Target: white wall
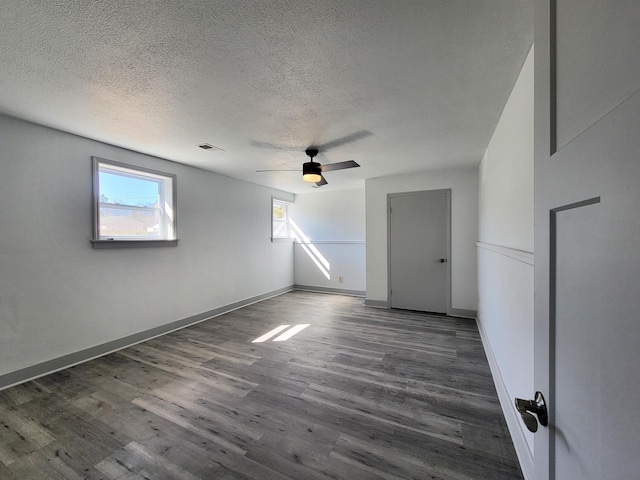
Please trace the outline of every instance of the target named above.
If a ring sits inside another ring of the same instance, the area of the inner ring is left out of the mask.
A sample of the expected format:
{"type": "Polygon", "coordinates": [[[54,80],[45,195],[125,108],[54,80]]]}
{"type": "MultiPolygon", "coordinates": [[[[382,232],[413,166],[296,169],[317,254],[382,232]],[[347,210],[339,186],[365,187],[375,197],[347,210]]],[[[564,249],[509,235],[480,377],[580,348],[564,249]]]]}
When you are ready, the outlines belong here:
{"type": "Polygon", "coordinates": [[[295,272],[294,276],[296,285],[317,287],[363,293],[366,289],[365,234],[365,198],[364,189],[310,193],[296,195],[295,204],[290,207],[290,216],[312,243],[306,246],[314,256],[313,246],[327,260],[330,266],[328,270],[329,279],[323,274],[303,245],[296,243],[294,247],[295,257],[295,272]],[[343,277],[342,283],[338,280],[343,277]]]}
{"type": "Polygon", "coordinates": [[[293,285],[293,252],[290,244],[270,243],[271,195],[293,198],[287,194],[6,117],[0,116],[0,339],[0,375],[283,288],[293,285]],[[178,227],[179,245],[175,247],[96,250],[91,247],[92,223],[92,155],[177,174],[178,227]]]}
{"type": "Polygon", "coordinates": [[[477,298],[476,269],[477,265],[476,248],[478,217],[478,168],[471,167],[378,178],[366,180],[366,237],[367,241],[366,268],[367,302],[372,304],[388,302],[388,282],[387,245],[388,241],[387,212],[387,194],[394,193],[443,189],[451,188],[451,229],[452,309],[475,311],[477,298]]]}
{"type": "Polygon", "coordinates": [[[524,427],[513,405],[513,397],[534,398],[533,318],[534,260],[533,254],[534,200],[533,191],[534,139],[533,48],[527,58],[480,165],[478,268],[478,289],[479,293],[478,322],[502,405],[525,474],[532,469],[533,447],[533,435],[524,427]]]}

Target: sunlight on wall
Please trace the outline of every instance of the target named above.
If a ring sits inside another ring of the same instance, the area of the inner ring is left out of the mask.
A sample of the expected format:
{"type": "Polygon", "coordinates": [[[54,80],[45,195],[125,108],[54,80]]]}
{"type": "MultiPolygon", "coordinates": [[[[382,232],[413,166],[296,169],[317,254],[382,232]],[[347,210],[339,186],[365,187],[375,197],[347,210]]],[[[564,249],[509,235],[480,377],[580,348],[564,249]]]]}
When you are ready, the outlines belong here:
{"type": "Polygon", "coordinates": [[[292,228],[292,232],[295,239],[301,246],[307,254],[314,262],[327,279],[330,280],[330,265],[328,261],[310,241],[310,240],[292,219],[290,217],[289,222],[292,228]]]}

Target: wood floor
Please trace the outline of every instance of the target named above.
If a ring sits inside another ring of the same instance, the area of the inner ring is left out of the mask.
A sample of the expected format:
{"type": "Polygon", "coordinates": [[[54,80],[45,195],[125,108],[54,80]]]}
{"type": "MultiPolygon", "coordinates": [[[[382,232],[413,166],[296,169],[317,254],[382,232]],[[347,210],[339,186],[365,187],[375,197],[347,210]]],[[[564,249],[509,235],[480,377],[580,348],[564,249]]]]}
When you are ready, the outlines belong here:
{"type": "Polygon", "coordinates": [[[0,392],[0,479],[162,479],[294,479],[298,480],[329,479],[522,479],[520,469],[499,405],[475,322],[468,320],[364,307],[360,298],[299,292],[292,292],[16,387],[0,392]],[[280,325],[311,324],[288,341],[256,343],[250,341],[280,325]]]}

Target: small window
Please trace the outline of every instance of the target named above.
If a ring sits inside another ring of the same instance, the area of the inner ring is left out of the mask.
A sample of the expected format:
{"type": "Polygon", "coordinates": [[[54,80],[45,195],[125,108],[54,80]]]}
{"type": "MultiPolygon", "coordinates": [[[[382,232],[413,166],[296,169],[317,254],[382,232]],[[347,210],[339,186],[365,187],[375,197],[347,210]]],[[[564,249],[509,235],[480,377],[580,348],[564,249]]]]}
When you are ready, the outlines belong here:
{"type": "Polygon", "coordinates": [[[176,175],[151,170],[93,157],[94,173],[94,242],[171,242],[175,245],[177,240],[176,223],[176,175]]]}
{"type": "Polygon", "coordinates": [[[272,198],[272,239],[291,239],[288,208],[290,204],[284,201],[272,198]]]}

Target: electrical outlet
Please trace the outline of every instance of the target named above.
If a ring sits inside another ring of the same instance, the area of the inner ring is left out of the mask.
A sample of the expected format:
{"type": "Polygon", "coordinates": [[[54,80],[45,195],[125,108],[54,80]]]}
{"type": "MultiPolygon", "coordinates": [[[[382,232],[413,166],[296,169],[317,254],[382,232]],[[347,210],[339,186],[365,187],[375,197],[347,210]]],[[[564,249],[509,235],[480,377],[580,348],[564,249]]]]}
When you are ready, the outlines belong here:
{"type": "Polygon", "coordinates": [[[343,283],[343,276],[339,276],[338,281],[340,282],[338,283],[343,283]]]}

